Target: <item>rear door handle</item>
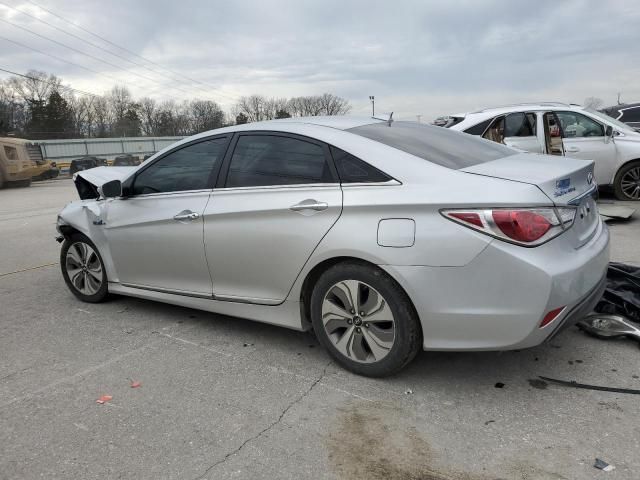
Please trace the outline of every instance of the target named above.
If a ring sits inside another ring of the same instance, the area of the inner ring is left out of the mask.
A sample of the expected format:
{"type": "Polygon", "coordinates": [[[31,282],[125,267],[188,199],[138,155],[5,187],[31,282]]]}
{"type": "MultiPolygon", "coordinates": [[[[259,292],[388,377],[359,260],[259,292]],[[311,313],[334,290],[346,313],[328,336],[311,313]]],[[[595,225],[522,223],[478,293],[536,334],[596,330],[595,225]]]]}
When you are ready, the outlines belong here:
{"type": "Polygon", "coordinates": [[[319,202],[313,199],[306,199],[301,202],[290,207],[290,210],[298,212],[299,211],[307,210],[322,211],[328,209],[328,203],[324,202],[319,202]]]}
{"type": "Polygon", "coordinates": [[[187,221],[191,221],[197,219],[200,215],[197,213],[190,210],[184,210],[179,213],[173,217],[175,219],[174,220],[183,222],[187,221]]]}

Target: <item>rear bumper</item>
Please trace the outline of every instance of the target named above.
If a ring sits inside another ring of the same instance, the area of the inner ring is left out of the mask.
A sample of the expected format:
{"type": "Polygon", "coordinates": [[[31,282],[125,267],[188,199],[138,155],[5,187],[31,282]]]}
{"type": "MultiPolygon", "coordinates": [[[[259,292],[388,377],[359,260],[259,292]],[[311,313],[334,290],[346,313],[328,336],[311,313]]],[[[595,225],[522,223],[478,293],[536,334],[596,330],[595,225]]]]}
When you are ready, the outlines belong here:
{"type": "Polygon", "coordinates": [[[565,329],[576,324],[593,310],[602,297],[606,288],[606,273],[593,290],[590,292],[582,299],[560,320],[552,323],[558,323],[547,338],[547,341],[550,340],[565,329]]]}
{"type": "Polygon", "coordinates": [[[609,233],[605,224],[600,222],[595,233],[588,243],[577,249],[573,247],[570,237],[563,235],[537,248],[525,248],[495,240],[471,262],[460,267],[381,266],[401,284],[412,300],[421,320],[424,340],[423,347],[427,350],[503,350],[524,348],[537,345],[577,321],[596,304],[602,293],[609,257],[609,233]],[[539,327],[545,313],[563,306],[563,312],[544,328],[539,327]]]}

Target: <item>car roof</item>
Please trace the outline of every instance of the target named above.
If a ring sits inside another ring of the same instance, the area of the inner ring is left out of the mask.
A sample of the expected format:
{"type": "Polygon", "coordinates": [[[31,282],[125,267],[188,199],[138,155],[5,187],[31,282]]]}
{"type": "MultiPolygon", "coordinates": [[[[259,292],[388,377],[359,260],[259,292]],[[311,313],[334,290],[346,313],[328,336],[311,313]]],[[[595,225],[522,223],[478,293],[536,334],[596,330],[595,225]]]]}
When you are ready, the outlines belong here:
{"type": "Polygon", "coordinates": [[[583,106],[576,104],[571,104],[559,102],[539,102],[535,103],[522,103],[493,107],[462,113],[451,115],[451,117],[461,117],[465,119],[455,124],[451,128],[458,129],[462,129],[502,114],[527,111],[572,111],[581,112],[585,110],[583,106]]]}

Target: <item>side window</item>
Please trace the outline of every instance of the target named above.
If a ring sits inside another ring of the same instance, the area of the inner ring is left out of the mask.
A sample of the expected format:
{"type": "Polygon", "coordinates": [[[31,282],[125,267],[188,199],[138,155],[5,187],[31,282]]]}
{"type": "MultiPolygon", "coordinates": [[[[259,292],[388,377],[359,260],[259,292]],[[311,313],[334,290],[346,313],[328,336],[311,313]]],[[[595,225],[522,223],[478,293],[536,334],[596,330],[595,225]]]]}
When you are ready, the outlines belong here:
{"type": "Polygon", "coordinates": [[[503,143],[504,138],[505,120],[505,116],[497,117],[483,136],[483,138],[499,143],[503,143]]]}
{"type": "Polygon", "coordinates": [[[237,187],[266,186],[322,183],[333,183],[335,180],[326,159],[324,149],[319,145],[290,137],[270,135],[241,135],[238,140],[230,164],[225,187],[237,187]]]}
{"type": "Polygon", "coordinates": [[[469,134],[476,135],[482,135],[485,131],[493,119],[489,119],[466,129],[464,132],[469,134]]]}
{"type": "Polygon", "coordinates": [[[217,138],[190,145],[167,155],[151,165],[136,176],[133,186],[133,195],[194,190],[201,190],[210,188],[210,175],[222,160],[227,142],[227,138],[217,138]]]}
{"type": "Polygon", "coordinates": [[[342,183],[375,183],[386,182],[393,179],[379,170],[358,158],[338,148],[331,146],[330,148],[340,179],[342,183]]]}
{"type": "Polygon", "coordinates": [[[17,151],[15,147],[5,146],[4,147],[4,151],[6,156],[8,160],[18,160],[18,156],[17,151]]]}
{"type": "Polygon", "coordinates": [[[602,125],[588,117],[575,112],[556,112],[556,115],[559,120],[565,138],[599,137],[604,136],[604,129],[602,125]]]}
{"type": "Polygon", "coordinates": [[[535,136],[535,114],[529,113],[518,112],[507,115],[505,120],[504,137],[528,137],[535,136]],[[533,122],[531,121],[533,116],[533,122]]]}

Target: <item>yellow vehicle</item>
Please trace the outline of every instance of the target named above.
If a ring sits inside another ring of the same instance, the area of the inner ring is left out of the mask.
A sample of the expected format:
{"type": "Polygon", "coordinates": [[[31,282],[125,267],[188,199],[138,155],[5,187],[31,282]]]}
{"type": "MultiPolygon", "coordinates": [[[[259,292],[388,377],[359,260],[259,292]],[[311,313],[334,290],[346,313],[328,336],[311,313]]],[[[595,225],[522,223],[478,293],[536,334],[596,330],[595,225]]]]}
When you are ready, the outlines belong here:
{"type": "Polygon", "coordinates": [[[55,164],[43,158],[40,146],[24,139],[8,137],[2,137],[0,140],[0,188],[7,186],[12,186],[25,187],[30,185],[32,180],[41,180],[50,178],[54,178],[59,175],[59,170],[55,164]]]}
{"type": "Polygon", "coordinates": [[[20,186],[25,187],[30,185],[32,180],[33,167],[35,163],[29,156],[25,144],[25,140],[7,137],[4,137],[0,139],[0,187],[11,186],[20,186]]]}

